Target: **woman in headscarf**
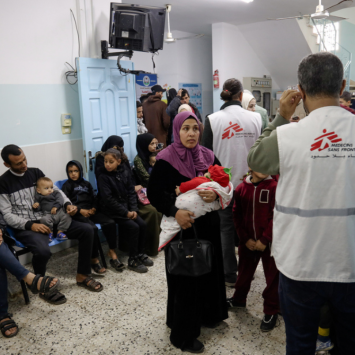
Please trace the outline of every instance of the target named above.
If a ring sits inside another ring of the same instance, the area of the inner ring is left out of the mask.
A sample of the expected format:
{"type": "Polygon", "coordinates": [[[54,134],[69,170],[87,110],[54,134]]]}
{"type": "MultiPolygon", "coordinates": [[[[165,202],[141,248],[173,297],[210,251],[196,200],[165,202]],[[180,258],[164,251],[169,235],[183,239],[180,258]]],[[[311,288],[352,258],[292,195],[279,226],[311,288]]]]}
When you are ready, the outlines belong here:
{"type": "Polygon", "coordinates": [[[156,148],[158,141],[153,135],[149,133],[145,133],[137,136],[136,146],[137,154],[134,160],[134,164],[137,177],[138,181],[136,182],[144,187],[148,186],[150,175],[149,171],[152,166],[150,165],[149,158],[152,154],[156,152],[156,148]]]}
{"type": "Polygon", "coordinates": [[[244,91],[243,93],[242,102],[242,107],[247,110],[250,111],[254,112],[256,111],[255,106],[256,108],[256,100],[253,95],[248,92],[244,91]]]}
{"type": "MultiPolygon", "coordinates": [[[[188,239],[195,238],[191,223],[195,225],[199,238],[210,241],[213,245],[213,256],[211,273],[198,277],[189,277],[166,274],[168,287],[167,318],[167,324],[171,329],[170,341],[173,345],[185,351],[195,353],[203,352],[205,346],[196,339],[200,336],[200,326],[214,327],[228,317],[226,301],[221,243],[220,236],[220,224],[218,212],[211,212],[195,220],[191,218],[194,212],[177,209],[175,205],[176,196],[175,189],[182,183],[204,174],[211,165],[220,164],[212,151],[199,145],[200,123],[196,115],[190,112],[183,112],[175,116],[173,130],[176,141],[157,155],[157,161],[150,177],[148,187],[148,197],[153,206],[160,212],[167,216],[174,216],[184,231],[183,238],[188,239]]],[[[217,197],[213,191],[205,190],[198,193],[205,202],[213,202],[217,197]]]]}
{"type": "MultiPolygon", "coordinates": [[[[156,148],[158,141],[150,132],[137,136],[136,147],[138,153],[134,160],[135,171],[136,175],[136,183],[141,185],[137,185],[140,189],[148,186],[150,175],[149,171],[151,171],[152,165],[150,165],[150,156],[156,152],[156,148]]],[[[139,203],[139,214],[147,224],[147,234],[146,253],[150,256],[154,256],[158,254],[159,239],[161,218],[162,218],[162,214],[157,211],[151,204],[147,205],[143,205],[139,203]]]]}
{"type": "Polygon", "coordinates": [[[188,104],[184,104],[180,106],[178,110],[178,113],[189,111],[187,112],[193,112],[192,108],[188,104]]]}
{"type": "MultiPolygon", "coordinates": [[[[160,230],[161,214],[151,205],[144,205],[138,202],[138,209],[139,207],[138,215],[143,219],[147,226],[146,248],[145,253],[150,256],[155,256],[158,254],[159,238],[160,230]]],[[[106,151],[111,148],[119,150],[124,148],[124,142],[121,137],[113,135],[108,138],[103,145],[100,152],[96,153],[96,158],[95,171],[96,179],[98,179],[100,168],[104,166],[104,158],[101,153],[106,151]]],[[[124,166],[131,176],[132,182],[135,186],[136,193],[144,187],[135,179],[128,161],[124,166]]],[[[121,240],[120,243],[120,248],[124,251],[127,249],[126,242],[121,240]]],[[[148,133],[136,137],[139,137],[149,135],[155,139],[154,150],[158,141],[154,137],[148,133]]]]}

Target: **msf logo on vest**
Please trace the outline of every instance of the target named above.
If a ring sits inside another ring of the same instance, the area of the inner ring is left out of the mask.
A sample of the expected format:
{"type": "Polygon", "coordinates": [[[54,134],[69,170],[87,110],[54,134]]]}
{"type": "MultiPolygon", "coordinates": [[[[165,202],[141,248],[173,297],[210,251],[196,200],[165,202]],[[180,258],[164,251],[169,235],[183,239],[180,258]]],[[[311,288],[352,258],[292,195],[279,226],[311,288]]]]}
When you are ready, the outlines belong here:
{"type": "Polygon", "coordinates": [[[323,132],[324,134],[315,139],[316,142],[311,145],[311,151],[317,150],[320,151],[324,150],[330,147],[330,144],[334,144],[342,141],[334,131],[329,133],[328,134],[326,129],[324,129],[323,132]]]}
{"type": "Polygon", "coordinates": [[[235,134],[236,133],[243,131],[243,129],[238,123],[234,124],[231,123],[233,122],[229,122],[230,126],[225,129],[223,134],[222,135],[222,140],[227,139],[225,138],[229,139],[232,138],[235,134]]]}

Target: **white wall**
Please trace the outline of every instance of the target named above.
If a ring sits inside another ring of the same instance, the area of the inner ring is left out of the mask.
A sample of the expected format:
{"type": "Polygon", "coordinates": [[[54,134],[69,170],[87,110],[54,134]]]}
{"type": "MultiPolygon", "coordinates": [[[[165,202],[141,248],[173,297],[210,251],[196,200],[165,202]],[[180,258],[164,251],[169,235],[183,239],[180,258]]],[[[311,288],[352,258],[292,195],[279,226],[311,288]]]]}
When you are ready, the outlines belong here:
{"type": "MultiPolygon", "coordinates": [[[[156,65],[156,72],[158,75],[158,82],[162,87],[164,85],[178,89],[178,83],[202,83],[203,116],[213,112],[212,99],[212,40],[210,36],[206,36],[201,38],[177,41],[174,43],[164,43],[164,49],[157,55],[153,57],[156,65]]],[[[135,65],[135,69],[139,69],[153,73],[152,55],[149,53],[143,53],[135,52],[132,60],[135,65]]],[[[192,36],[195,34],[178,31],[174,31],[173,35],[177,38],[192,36]]]]}
{"type": "MultiPolygon", "coordinates": [[[[219,69],[220,89],[213,89],[213,105],[214,111],[218,111],[223,103],[220,99],[220,92],[222,91],[223,83],[230,78],[237,78],[242,82],[244,77],[256,76],[257,77],[263,77],[263,75],[270,75],[269,71],[256,53],[239,28],[233,25],[225,23],[217,23],[212,25],[213,71],[219,69]]],[[[273,89],[278,89],[278,85],[276,81],[273,81],[273,89]]]]}
{"type": "MultiPolygon", "coordinates": [[[[0,131],[0,148],[11,143],[23,147],[29,158],[29,166],[39,166],[46,174],[55,180],[66,178],[64,168],[67,161],[74,158],[82,161],[83,153],[78,91],[77,85],[70,86],[66,81],[64,74],[69,68],[65,63],[66,61],[75,66],[75,59],[78,55],[78,40],[74,22],[70,10],[72,9],[77,20],[80,34],[81,56],[101,57],[100,40],[108,38],[108,29],[110,1],[106,0],[34,0],[0,1],[0,42],[2,46],[2,54],[0,58],[0,131]],[[60,119],[62,113],[72,113],[72,134],[62,135],[60,119]]],[[[0,174],[6,168],[0,167],[0,174]]]]}
{"type": "Polygon", "coordinates": [[[297,74],[298,65],[303,58],[311,53],[310,47],[296,20],[286,20],[282,21],[268,21],[240,26],[238,27],[241,32],[250,45],[256,55],[260,58],[270,74],[282,90],[286,89],[290,85],[295,85],[298,83],[297,74]]]}
{"type": "MultiPolygon", "coordinates": [[[[78,90],[77,85],[70,86],[66,81],[64,74],[69,68],[65,62],[75,65],[75,59],[78,55],[78,41],[76,29],[70,10],[72,9],[77,20],[80,37],[80,55],[84,57],[101,57],[100,41],[108,38],[110,0],[39,0],[33,1],[0,1],[0,41],[3,50],[0,59],[0,132],[0,149],[7,144],[16,144],[28,150],[30,166],[40,163],[39,167],[54,179],[64,178],[57,165],[60,166],[72,158],[81,159],[83,152],[80,144],[82,135],[81,128],[78,90]],[[61,131],[60,117],[62,113],[72,113],[72,133],[64,136],[61,131]],[[38,155],[40,160],[33,159],[38,155]]],[[[203,114],[212,113],[212,61],[211,56],[212,46],[210,36],[199,39],[180,41],[173,44],[166,44],[164,50],[155,58],[160,84],[177,88],[178,82],[192,82],[203,83],[203,114]]],[[[136,68],[152,72],[151,54],[136,53],[133,58],[136,68]]],[[[181,32],[174,32],[175,37],[181,37],[191,35],[181,32]]],[[[1,167],[0,174],[5,170],[1,167]]]]}

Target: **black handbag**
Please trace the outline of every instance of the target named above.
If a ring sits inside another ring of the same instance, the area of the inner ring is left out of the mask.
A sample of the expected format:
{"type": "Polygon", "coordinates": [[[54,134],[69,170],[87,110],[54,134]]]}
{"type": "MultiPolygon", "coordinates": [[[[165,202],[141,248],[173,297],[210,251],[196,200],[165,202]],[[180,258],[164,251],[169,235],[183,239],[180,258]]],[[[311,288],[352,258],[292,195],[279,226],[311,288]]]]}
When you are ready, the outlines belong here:
{"type": "Polygon", "coordinates": [[[166,253],[166,261],[167,269],[170,274],[175,275],[194,277],[198,277],[210,273],[212,269],[213,246],[211,242],[198,239],[197,233],[194,224],[193,226],[195,238],[182,240],[183,230],[181,230],[179,240],[170,242],[167,246],[166,253]]]}

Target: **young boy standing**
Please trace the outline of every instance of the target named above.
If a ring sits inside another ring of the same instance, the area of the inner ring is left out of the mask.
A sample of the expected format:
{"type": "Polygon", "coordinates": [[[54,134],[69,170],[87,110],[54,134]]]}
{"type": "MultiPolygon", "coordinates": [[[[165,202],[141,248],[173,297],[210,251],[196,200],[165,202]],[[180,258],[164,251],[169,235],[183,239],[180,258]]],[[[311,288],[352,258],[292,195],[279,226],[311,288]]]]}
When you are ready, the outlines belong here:
{"type": "Polygon", "coordinates": [[[248,295],[253,277],[261,258],[265,276],[267,285],[262,295],[264,299],[264,317],[260,327],[261,331],[266,332],[271,331],[276,325],[279,309],[279,299],[278,292],[279,272],[276,267],[274,259],[271,255],[270,247],[272,242],[273,214],[275,202],[275,195],[277,183],[271,176],[252,171],[250,176],[249,174],[239,186],[235,190],[234,195],[233,218],[236,230],[240,239],[239,249],[238,247],[239,263],[238,275],[235,287],[235,292],[232,298],[227,299],[228,308],[245,308],[248,295]]]}
{"type": "MultiPolygon", "coordinates": [[[[97,211],[97,199],[95,195],[94,190],[91,184],[83,178],[83,171],[82,166],[79,161],[72,160],[67,164],[66,171],[69,179],[62,185],[62,190],[65,194],[78,209],[77,213],[73,217],[73,219],[81,222],[90,224],[94,228],[95,238],[94,243],[99,243],[98,230],[96,224],[100,224],[103,232],[107,236],[112,236],[111,238],[117,238],[116,227],[116,222],[105,215],[97,211]]],[[[122,270],[123,264],[117,259],[115,260],[111,259],[110,262],[111,266],[118,270],[122,270]]],[[[104,273],[106,270],[98,263],[91,265],[93,270],[97,273],[104,273]]],[[[94,244],[93,249],[97,250],[97,249],[94,244]]]]}

